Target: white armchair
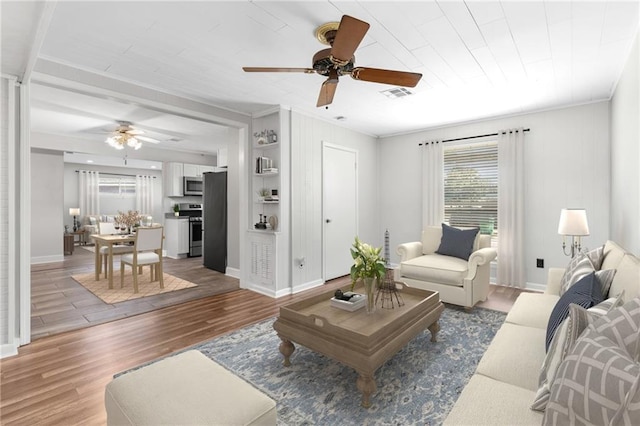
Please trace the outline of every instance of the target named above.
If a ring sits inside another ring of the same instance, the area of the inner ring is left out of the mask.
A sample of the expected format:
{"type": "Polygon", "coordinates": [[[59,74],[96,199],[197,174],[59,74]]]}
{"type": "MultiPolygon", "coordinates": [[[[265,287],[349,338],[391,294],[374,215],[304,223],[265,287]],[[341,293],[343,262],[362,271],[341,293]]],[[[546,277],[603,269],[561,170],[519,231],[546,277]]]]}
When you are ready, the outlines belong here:
{"type": "Polygon", "coordinates": [[[486,300],[489,290],[490,262],[495,259],[497,255],[496,250],[490,247],[492,238],[488,235],[478,234],[475,239],[472,252],[467,260],[456,257],[436,253],[440,245],[442,237],[442,228],[437,226],[431,226],[422,231],[422,241],[400,244],[397,248],[397,254],[401,256],[400,264],[395,271],[395,280],[404,282],[413,287],[439,292],[441,301],[469,308],[473,307],[477,302],[486,300]]]}

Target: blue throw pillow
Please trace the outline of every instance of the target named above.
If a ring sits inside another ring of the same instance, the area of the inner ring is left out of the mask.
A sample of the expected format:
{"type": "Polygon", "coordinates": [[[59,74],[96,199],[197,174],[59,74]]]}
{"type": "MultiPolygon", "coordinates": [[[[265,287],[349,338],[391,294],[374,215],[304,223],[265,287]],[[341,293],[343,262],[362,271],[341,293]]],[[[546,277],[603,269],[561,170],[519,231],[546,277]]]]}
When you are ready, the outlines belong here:
{"type": "Polygon", "coordinates": [[[473,251],[473,247],[476,236],[479,232],[479,228],[461,229],[449,226],[443,223],[442,226],[442,236],[439,248],[436,253],[444,255],[453,256],[467,261],[473,251]]]}
{"type": "Polygon", "coordinates": [[[548,351],[552,339],[557,329],[564,320],[569,316],[569,304],[576,304],[586,309],[596,305],[604,300],[601,288],[601,285],[594,271],[580,279],[563,294],[553,309],[548,322],[546,337],[546,350],[548,351]]]}

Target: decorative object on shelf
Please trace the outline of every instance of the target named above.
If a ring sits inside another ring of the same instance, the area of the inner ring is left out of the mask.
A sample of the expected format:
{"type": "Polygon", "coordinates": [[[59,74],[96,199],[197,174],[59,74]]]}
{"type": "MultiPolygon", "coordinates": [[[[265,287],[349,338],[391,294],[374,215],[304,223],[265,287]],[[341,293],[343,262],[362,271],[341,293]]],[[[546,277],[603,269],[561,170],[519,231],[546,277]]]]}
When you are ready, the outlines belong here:
{"type": "Polygon", "coordinates": [[[565,255],[571,255],[572,259],[581,249],[581,236],[589,236],[589,230],[586,213],[586,210],[582,208],[562,208],[558,229],[558,234],[562,235],[562,247],[565,255]],[[570,254],[566,252],[565,236],[571,236],[571,247],[570,254]]]}
{"type": "Polygon", "coordinates": [[[275,231],[277,230],[278,222],[277,216],[273,215],[268,217],[268,222],[272,230],[275,231]]]}
{"type": "Polygon", "coordinates": [[[253,136],[257,138],[257,142],[259,145],[276,143],[277,141],[277,136],[275,131],[273,130],[269,130],[265,129],[260,132],[255,132],[253,136]]]}
{"type": "Polygon", "coordinates": [[[389,243],[390,237],[388,229],[385,232],[385,243],[384,247],[385,259],[385,277],[378,289],[375,301],[377,305],[379,301],[382,309],[394,309],[396,302],[399,307],[405,305],[401,295],[397,289],[396,282],[393,277],[393,269],[391,268],[389,243]]]}
{"type": "Polygon", "coordinates": [[[69,232],[69,227],[68,225],[64,225],[65,233],[66,234],[70,233],[69,232]]]}
{"type": "Polygon", "coordinates": [[[268,188],[262,188],[257,191],[257,194],[259,198],[259,199],[264,200],[269,196],[270,196],[271,192],[268,188]]]}
{"type": "Polygon", "coordinates": [[[77,216],[81,215],[80,214],[80,209],[78,208],[71,208],[69,209],[69,213],[72,217],[73,215],[73,231],[75,232],[78,230],[79,226],[78,227],[77,216]]]}
{"type": "Polygon", "coordinates": [[[260,217],[259,222],[254,225],[255,228],[258,229],[267,229],[266,216],[267,215],[259,214],[260,217]]]}
{"type": "Polygon", "coordinates": [[[179,214],[180,208],[180,207],[178,203],[177,203],[173,205],[174,216],[178,217],[180,213],[179,214]]]}
{"type": "Polygon", "coordinates": [[[258,174],[262,174],[277,173],[279,168],[274,167],[273,160],[267,157],[260,156],[256,158],[256,162],[255,173],[258,174]]]}
{"type": "Polygon", "coordinates": [[[362,243],[356,235],[353,246],[350,250],[354,263],[351,267],[350,273],[352,282],[351,286],[352,290],[357,280],[360,279],[364,282],[365,292],[367,299],[366,305],[368,313],[373,313],[375,309],[375,300],[374,295],[377,283],[379,283],[385,273],[385,264],[380,254],[382,247],[375,248],[366,243],[362,243]]]}

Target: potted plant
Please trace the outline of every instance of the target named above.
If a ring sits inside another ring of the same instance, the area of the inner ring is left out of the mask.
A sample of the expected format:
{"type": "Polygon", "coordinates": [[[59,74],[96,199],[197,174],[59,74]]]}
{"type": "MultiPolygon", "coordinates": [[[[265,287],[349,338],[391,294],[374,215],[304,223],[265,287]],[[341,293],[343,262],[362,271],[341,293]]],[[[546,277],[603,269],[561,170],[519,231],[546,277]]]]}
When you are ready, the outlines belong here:
{"type": "Polygon", "coordinates": [[[264,201],[270,194],[271,193],[269,189],[265,188],[262,188],[257,191],[258,196],[260,201],[264,201]]]}
{"type": "Polygon", "coordinates": [[[174,216],[178,217],[179,215],[180,208],[178,203],[174,204],[173,208],[174,214],[174,216]]]}
{"type": "Polygon", "coordinates": [[[385,262],[380,254],[383,247],[376,248],[360,241],[356,235],[353,246],[350,250],[354,263],[351,268],[350,273],[352,282],[351,286],[352,290],[357,280],[361,278],[364,283],[365,291],[367,298],[367,312],[372,313],[374,309],[374,292],[376,285],[384,276],[386,271],[385,262]]]}

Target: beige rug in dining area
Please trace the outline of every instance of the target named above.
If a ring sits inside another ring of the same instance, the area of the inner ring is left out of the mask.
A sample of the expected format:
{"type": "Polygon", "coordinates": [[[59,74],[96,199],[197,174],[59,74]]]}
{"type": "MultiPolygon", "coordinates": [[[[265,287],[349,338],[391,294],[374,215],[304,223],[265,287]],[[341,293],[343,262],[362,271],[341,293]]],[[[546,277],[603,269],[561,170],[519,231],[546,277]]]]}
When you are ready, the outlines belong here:
{"type": "Polygon", "coordinates": [[[119,271],[114,271],[114,282],[113,289],[108,289],[108,279],[101,277],[99,281],[95,281],[95,274],[93,273],[72,276],[72,278],[90,291],[106,303],[111,304],[161,294],[198,286],[196,284],[166,273],[163,274],[164,282],[164,288],[160,288],[159,281],[150,282],[150,272],[148,267],[143,269],[143,273],[138,275],[138,293],[133,293],[133,276],[129,267],[125,273],[123,288],[120,288],[120,276],[119,271]]]}

